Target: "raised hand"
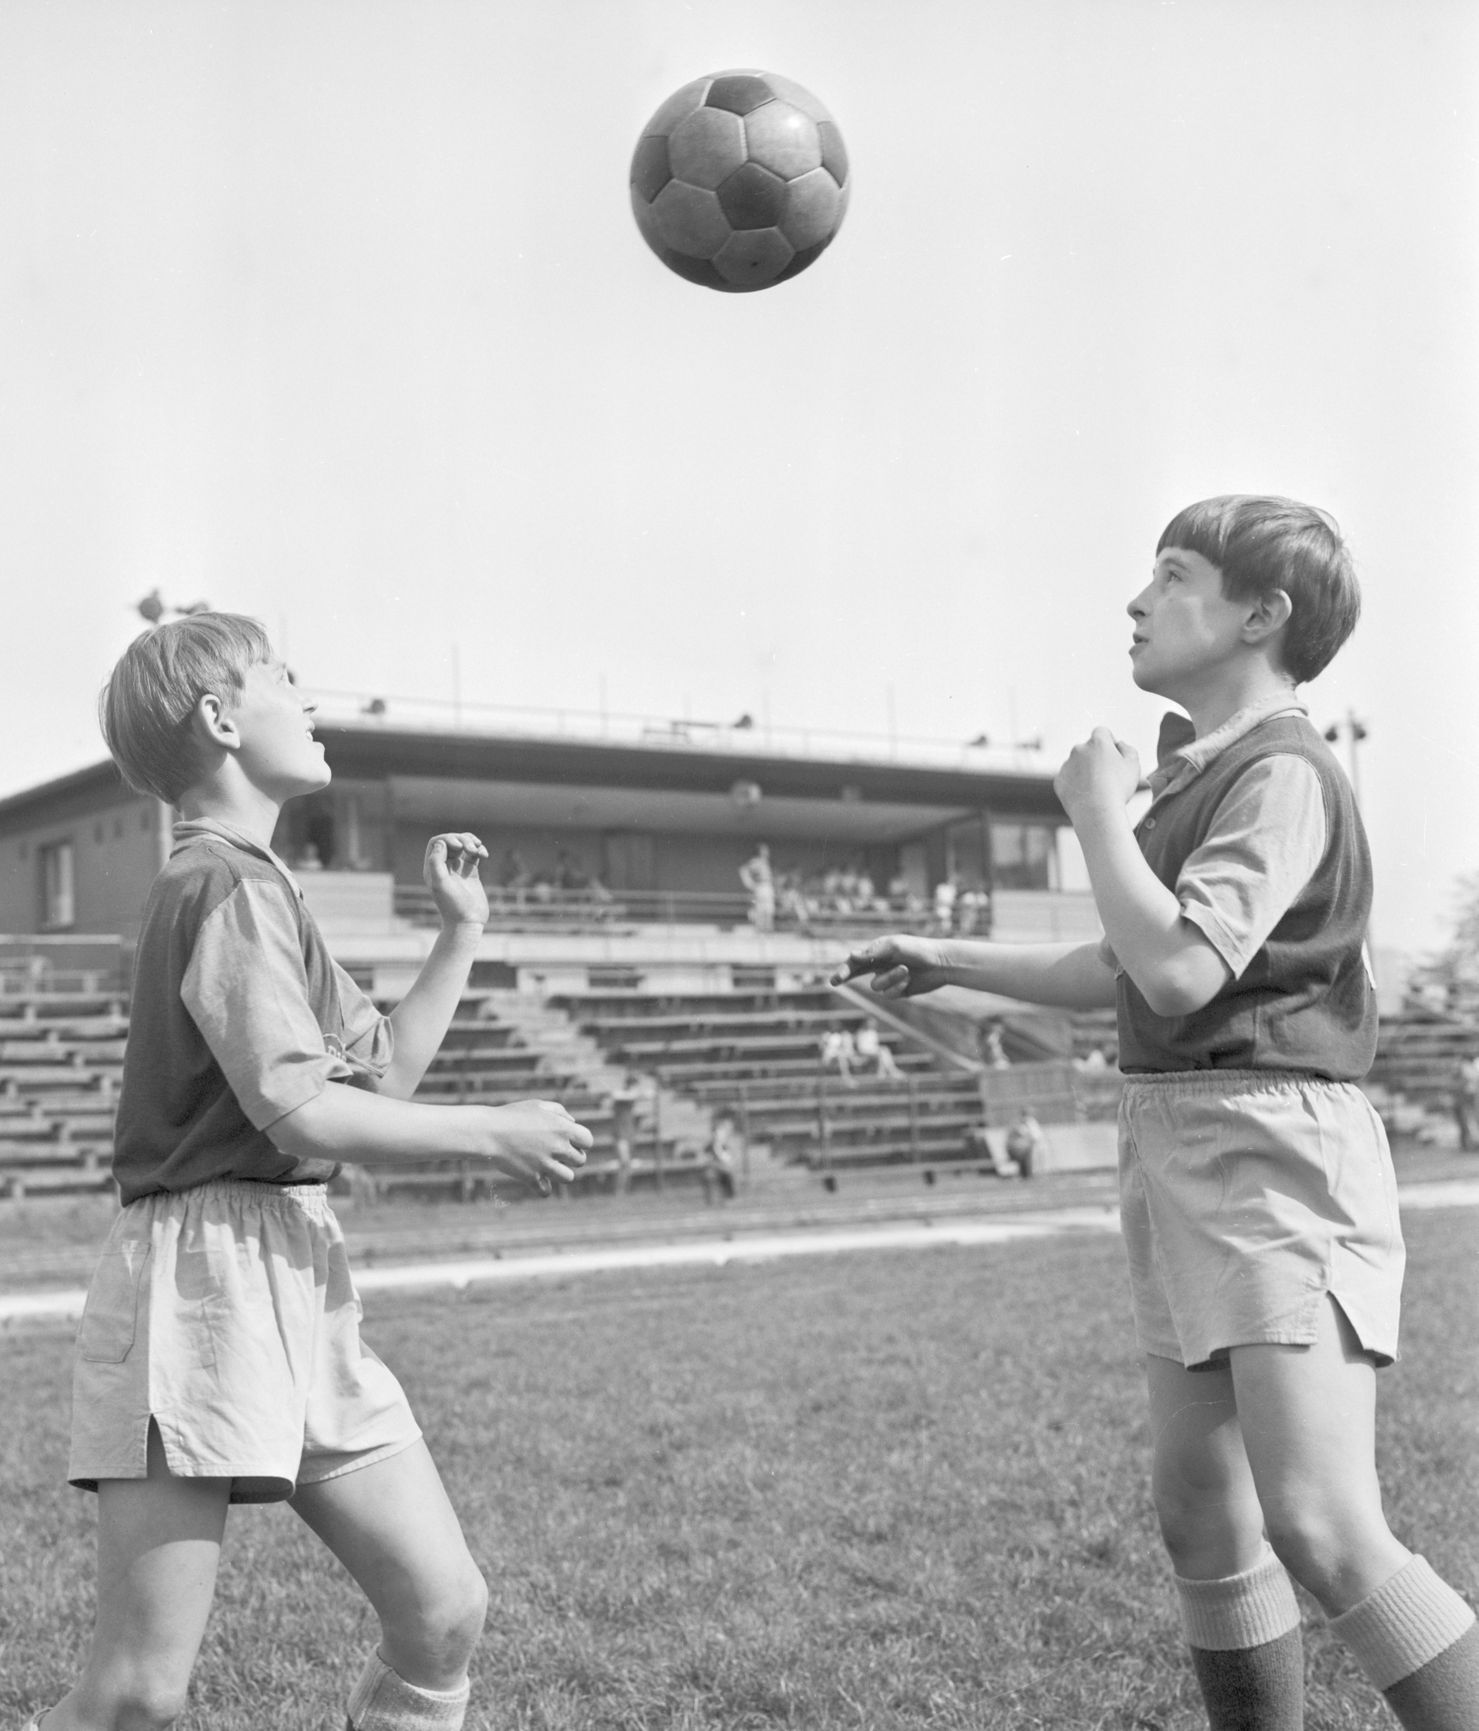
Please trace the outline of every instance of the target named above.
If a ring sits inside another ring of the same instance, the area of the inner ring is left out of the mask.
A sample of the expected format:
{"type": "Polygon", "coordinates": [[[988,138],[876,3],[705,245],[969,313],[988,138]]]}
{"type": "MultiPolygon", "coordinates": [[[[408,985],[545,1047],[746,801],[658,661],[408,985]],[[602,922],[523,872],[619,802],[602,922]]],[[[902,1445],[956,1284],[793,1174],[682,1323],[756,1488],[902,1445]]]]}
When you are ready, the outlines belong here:
{"type": "Polygon", "coordinates": [[[431,892],[438,913],[444,925],[470,924],[485,925],[489,915],[487,896],[479,875],[479,863],[488,858],[488,850],[475,834],[461,832],[436,835],[428,842],[423,867],[423,881],[431,892]]]}
{"type": "Polygon", "coordinates": [[[1096,806],[1120,810],[1140,786],[1141,774],[1138,756],[1132,747],[1116,738],[1107,727],[1094,728],[1090,738],[1074,747],[1054,778],[1054,789],[1070,818],[1076,822],[1096,806]]]}

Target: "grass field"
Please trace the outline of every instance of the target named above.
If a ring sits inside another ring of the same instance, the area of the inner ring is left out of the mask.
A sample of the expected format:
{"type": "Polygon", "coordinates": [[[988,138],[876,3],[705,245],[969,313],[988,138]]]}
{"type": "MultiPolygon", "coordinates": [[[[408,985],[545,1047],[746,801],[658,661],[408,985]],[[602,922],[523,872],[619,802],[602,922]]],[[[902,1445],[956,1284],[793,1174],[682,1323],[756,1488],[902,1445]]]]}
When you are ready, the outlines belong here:
{"type": "MultiPolygon", "coordinates": [[[[865,1254],[718,1270],[604,1276],[368,1304],[367,1335],[406,1383],[493,1591],[468,1724],[480,1731],[688,1731],[792,1726],[809,1730],[1192,1731],[1204,1724],[1183,1655],[1146,1489],[1147,1445],[1138,1365],[1127,1342],[1120,1245],[1098,1235],[976,1251],[865,1254]]],[[[1472,1599],[1479,1597],[1479,1256],[1479,1214],[1457,1209],[1412,1215],[1403,1363],[1383,1375],[1382,1464],[1391,1524],[1472,1599]]],[[[338,1730],[344,1692],[374,1632],[351,1587],[285,1509],[234,1512],[214,1618],[197,1674],[187,1731],[338,1730]]],[[[93,1501],[63,1485],[70,1342],[63,1333],[1,1339],[0,1728],[53,1698],[74,1670],[91,1623],[93,1501]]],[[[1310,1731],[1393,1725],[1312,1607],[1307,1629],[1310,1731]]]]}

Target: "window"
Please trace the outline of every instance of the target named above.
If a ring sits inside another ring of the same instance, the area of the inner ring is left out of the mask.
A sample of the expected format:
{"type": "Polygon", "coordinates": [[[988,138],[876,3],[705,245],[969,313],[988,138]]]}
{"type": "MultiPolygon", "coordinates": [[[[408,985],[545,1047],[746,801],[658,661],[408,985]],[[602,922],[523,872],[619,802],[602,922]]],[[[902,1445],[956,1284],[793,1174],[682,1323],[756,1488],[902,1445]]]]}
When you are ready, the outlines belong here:
{"type": "Polygon", "coordinates": [[[991,848],[994,885],[1003,889],[1048,890],[1055,887],[1056,840],[1053,826],[1033,823],[993,822],[991,830],[991,848]]]}
{"type": "Polygon", "coordinates": [[[74,873],[73,843],[69,839],[44,844],[38,848],[41,900],[41,929],[57,929],[73,926],[75,919],[74,873]]]}
{"type": "Polygon", "coordinates": [[[640,972],[631,966],[613,965],[593,965],[589,967],[587,977],[589,990],[620,990],[633,991],[641,989],[644,980],[640,972]]]}

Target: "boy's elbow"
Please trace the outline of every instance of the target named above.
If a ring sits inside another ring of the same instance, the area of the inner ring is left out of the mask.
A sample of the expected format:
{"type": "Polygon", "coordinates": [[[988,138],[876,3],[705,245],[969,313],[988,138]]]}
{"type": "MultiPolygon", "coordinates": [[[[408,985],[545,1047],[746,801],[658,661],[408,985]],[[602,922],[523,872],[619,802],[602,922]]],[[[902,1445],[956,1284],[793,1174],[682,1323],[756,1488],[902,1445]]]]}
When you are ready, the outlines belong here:
{"type": "Polygon", "coordinates": [[[1211,947],[1204,944],[1188,954],[1165,965],[1147,982],[1141,993],[1155,1015],[1167,1018],[1183,1018],[1204,1009],[1218,994],[1231,977],[1231,971],[1211,947]]]}
{"type": "Polygon", "coordinates": [[[332,1099],[328,1091],[334,1084],[329,1084],[323,1092],[290,1111],[267,1128],[265,1133],[279,1152],[296,1160],[337,1157],[331,1149],[328,1119],[332,1110],[332,1099]]]}
{"type": "Polygon", "coordinates": [[[1182,982],[1161,982],[1142,993],[1153,1014],[1166,1019],[1179,1019],[1195,1013],[1210,1002],[1212,994],[1202,995],[1182,982]]]}

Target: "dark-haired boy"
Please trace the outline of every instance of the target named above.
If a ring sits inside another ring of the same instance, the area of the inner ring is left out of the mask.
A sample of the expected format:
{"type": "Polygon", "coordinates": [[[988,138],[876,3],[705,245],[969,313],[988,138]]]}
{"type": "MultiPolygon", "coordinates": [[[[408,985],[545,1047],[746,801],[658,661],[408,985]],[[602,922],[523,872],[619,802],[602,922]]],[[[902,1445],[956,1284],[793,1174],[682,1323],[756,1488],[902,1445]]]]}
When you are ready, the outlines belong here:
{"type": "MultiPolygon", "coordinates": [[[[30,1731],[155,1731],[178,1717],[210,1609],[229,1504],[286,1500],[360,1584],[380,1620],[380,1640],[348,1695],[348,1731],[455,1731],[465,1719],[469,1659],[482,1628],[487,1590],[398,1381],[359,1338],[359,1304],[326,1187],[344,1159],[370,1164],[450,1156],[481,1160],[545,1191],[583,1163],[591,1135],[555,1102],[435,1107],[410,1102],[460,998],[488,911],[478,872],[485,848],[469,833],[433,837],[423,871],[443,926],[412,990],[386,1018],[337,966],[270,840],[284,801],[325,786],[331,777],[305,701],[255,620],[208,612],[169,623],[137,639],[117,665],[100,707],[107,744],[131,785],[179,807],[172,854],[149,893],[139,943],[113,1166],[123,1200],[93,1280],[77,1339],[70,1482],[98,1493],[98,1586],[95,1634],[81,1679],[30,1731]]],[[[263,1722],[292,1723],[285,1703],[263,1722]]]]}
{"type": "Polygon", "coordinates": [[[1082,845],[1106,938],[1101,946],[1019,946],[891,936],[854,952],[840,978],[869,974],[883,996],[916,994],[949,983],[1070,1009],[1116,1004],[1126,1083],[1120,1123],[1121,1204],[1137,1333],[1146,1361],[1154,1447],[1153,1494],[1210,1723],[1218,1731],[1295,1731],[1303,1722],[1302,1647],[1290,1574],[1313,1594],[1410,1731],[1474,1731],[1479,1725],[1479,1634],[1471,1608],[1388,1531],[1374,1465],[1374,1369],[1395,1357],[1403,1254],[1394,1178],[1382,1126],[1356,1084],[1375,1055],[1376,1009],[1364,948],[1371,895],[1369,853],[1350,786],[1300,704],[1294,687],[1322,670],[1355,626],[1360,599],[1348,551],[1326,514],[1290,500],[1238,495],[1206,500],[1179,513],[1161,537],[1150,582],[1130,604],[1134,681],[1188,711],[1163,723],[1150,807],[1133,831],[1125,807],[1141,782],[1136,754],[1102,727],[1068,756],[1055,785],[1082,845]]]}

